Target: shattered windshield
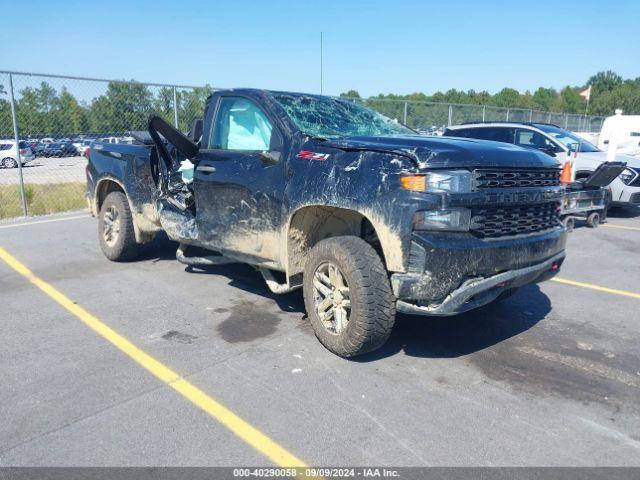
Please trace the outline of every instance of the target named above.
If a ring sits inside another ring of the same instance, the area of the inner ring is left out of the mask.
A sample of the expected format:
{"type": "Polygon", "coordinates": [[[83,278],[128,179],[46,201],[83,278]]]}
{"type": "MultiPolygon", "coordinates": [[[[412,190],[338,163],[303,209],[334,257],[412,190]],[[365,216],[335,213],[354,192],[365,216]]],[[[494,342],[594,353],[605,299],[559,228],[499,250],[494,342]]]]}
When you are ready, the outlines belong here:
{"type": "Polygon", "coordinates": [[[274,97],[288,114],[299,129],[307,135],[331,138],[350,136],[415,135],[412,130],[372,110],[354,102],[319,96],[285,95],[279,94],[274,97]]]}

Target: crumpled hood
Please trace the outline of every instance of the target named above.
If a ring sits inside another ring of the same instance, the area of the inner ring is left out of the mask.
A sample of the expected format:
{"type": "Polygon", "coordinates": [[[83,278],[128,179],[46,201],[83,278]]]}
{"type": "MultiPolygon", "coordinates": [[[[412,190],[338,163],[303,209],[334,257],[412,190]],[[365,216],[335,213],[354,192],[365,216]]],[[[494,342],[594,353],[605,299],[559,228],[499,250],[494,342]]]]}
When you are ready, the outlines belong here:
{"type": "Polygon", "coordinates": [[[387,152],[391,154],[407,157],[413,160],[417,168],[508,167],[544,167],[551,168],[561,166],[557,159],[538,151],[500,142],[452,137],[431,137],[415,135],[416,136],[388,136],[370,137],[358,136],[333,139],[323,142],[323,146],[338,148],[344,150],[355,150],[387,152]]]}

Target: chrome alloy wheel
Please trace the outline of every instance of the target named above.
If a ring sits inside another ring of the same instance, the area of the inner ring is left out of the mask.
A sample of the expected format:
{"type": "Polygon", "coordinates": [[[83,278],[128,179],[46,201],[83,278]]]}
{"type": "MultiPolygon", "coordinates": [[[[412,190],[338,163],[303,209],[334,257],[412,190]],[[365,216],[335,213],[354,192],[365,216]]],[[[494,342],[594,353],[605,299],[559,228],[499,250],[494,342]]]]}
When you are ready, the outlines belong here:
{"type": "Polygon", "coordinates": [[[345,277],[337,266],[330,262],[326,262],[319,265],[314,274],[313,283],[313,295],[316,312],[325,328],[330,332],[335,334],[339,334],[345,330],[348,324],[351,311],[351,307],[349,289],[345,277]]]}
{"type": "Polygon", "coordinates": [[[2,161],[2,166],[3,164],[4,168],[16,168],[18,165],[17,161],[15,159],[8,157],[2,161]]]}
{"type": "Polygon", "coordinates": [[[105,242],[109,247],[113,247],[118,240],[120,232],[120,227],[121,221],[116,207],[112,205],[104,212],[103,219],[103,237],[105,242]]]}

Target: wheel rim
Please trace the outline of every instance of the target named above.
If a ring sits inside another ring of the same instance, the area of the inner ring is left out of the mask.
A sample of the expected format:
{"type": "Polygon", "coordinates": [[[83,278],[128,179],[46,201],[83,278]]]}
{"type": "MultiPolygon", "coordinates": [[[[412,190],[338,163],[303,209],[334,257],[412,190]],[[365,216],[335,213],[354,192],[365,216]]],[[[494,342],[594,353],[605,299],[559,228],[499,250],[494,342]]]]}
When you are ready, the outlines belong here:
{"type": "Polygon", "coordinates": [[[17,165],[17,162],[10,158],[6,158],[3,163],[5,168],[12,168],[17,165]],[[14,163],[15,161],[15,165],[14,163]]]}
{"type": "Polygon", "coordinates": [[[103,237],[106,244],[111,247],[117,242],[119,236],[120,230],[120,220],[118,212],[115,206],[111,206],[104,212],[103,219],[103,237]]]}
{"type": "Polygon", "coordinates": [[[318,266],[314,274],[313,281],[313,293],[316,312],[324,327],[330,332],[334,334],[339,334],[345,330],[348,324],[351,311],[350,295],[349,288],[344,275],[334,263],[330,262],[325,262],[318,266]]]}

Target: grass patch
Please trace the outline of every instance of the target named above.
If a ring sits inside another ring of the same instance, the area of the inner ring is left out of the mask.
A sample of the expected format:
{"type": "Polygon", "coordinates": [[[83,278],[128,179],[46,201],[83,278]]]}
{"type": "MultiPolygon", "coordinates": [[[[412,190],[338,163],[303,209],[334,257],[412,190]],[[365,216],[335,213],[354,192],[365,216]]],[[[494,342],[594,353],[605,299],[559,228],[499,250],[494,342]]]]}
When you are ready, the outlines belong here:
{"type": "MultiPolygon", "coordinates": [[[[41,215],[81,209],[87,206],[85,197],[86,187],[86,182],[66,182],[68,183],[45,184],[25,184],[25,192],[28,215],[41,215]]],[[[23,215],[19,185],[0,185],[0,219],[18,217],[23,215]]]]}

